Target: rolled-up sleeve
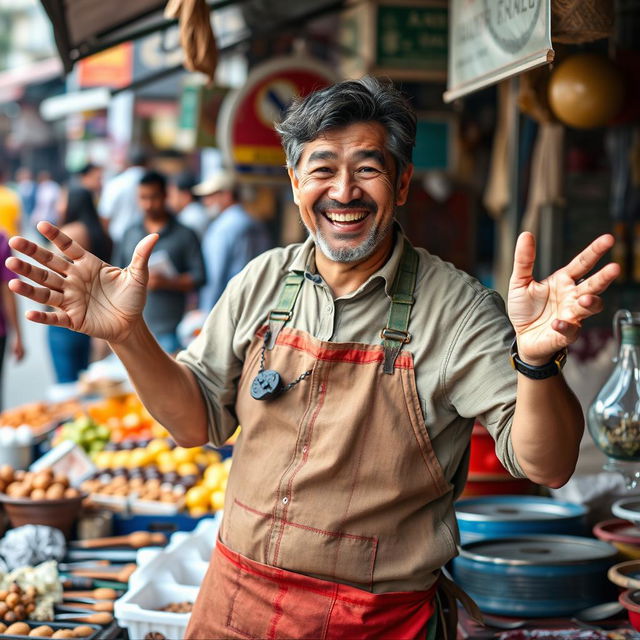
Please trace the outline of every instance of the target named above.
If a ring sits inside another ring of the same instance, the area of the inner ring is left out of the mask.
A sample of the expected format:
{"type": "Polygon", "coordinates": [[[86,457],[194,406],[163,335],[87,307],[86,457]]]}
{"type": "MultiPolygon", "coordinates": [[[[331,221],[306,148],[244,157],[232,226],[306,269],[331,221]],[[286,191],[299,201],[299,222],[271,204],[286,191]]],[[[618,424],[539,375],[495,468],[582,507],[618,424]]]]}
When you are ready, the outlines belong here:
{"type": "Polygon", "coordinates": [[[511,429],[515,407],[517,376],[509,362],[509,347],[513,339],[513,329],[504,309],[504,304],[498,293],[487,291],[478,297],[462,319],[443,365],[441,374],[446,396],[459,415],[470,418],[476,417],[489,431],[496,443],[496,454],[509,473],[515,477],[526,477],[516,458],[511,439],[511,429]]]}
{"type": "Polygon", "coordinates": [[[208,317],[202,331],[187,349],[178,354],[177,360],[186,365],[194,373],[201,390],[207,410],[208,424],[208,434],[210,442],[216,446],[222,445],[233,433],[238,425],[235,409],[237,383],[242,371],[243,361],[234,350],[234,338],[237,322],[237,317],[233,299],[234,287],[230,286],[223,294],[208,317]]]}

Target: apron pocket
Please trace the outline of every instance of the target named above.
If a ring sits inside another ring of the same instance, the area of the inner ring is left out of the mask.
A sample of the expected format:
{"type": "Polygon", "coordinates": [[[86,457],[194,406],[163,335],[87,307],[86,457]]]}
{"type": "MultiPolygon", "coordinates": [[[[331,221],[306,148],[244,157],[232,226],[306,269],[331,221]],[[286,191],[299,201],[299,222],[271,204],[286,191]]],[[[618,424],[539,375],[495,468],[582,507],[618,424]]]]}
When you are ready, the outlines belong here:
{"type": "Polygon", "coordinates": [[[372,590],[374,569],[378,542],[377,538],[361,536],[340,532],[333,532],[291,522],[284,522],[281,536],[275,550],[275,564],[285,569],[310,575],[323,579],[348,583],[370,591],[372,590]]]}

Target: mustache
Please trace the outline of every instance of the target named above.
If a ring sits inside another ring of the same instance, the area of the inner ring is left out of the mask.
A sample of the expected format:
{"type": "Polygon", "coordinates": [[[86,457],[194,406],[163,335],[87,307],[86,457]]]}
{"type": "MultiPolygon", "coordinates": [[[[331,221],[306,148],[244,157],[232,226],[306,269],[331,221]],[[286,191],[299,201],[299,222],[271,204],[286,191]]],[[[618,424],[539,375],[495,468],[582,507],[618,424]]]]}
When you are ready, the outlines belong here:
{"type": "Polygon", "coordinates": [[[326,198],[316,202],[313,208],[314,212],[318,214],[324,213],[328,208],[337,211],[341,210],[362,209],[374,214],[377,212],[378,208],[375,202],[363,199],[356,199],[346,203],[336,201],[326,198]]]}

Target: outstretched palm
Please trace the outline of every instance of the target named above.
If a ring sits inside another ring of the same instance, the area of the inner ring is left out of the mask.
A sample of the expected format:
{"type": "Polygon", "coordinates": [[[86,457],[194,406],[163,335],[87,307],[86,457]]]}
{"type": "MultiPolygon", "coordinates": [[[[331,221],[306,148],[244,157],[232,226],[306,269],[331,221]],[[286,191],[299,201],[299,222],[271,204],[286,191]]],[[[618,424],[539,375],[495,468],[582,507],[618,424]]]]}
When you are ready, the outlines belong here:
{"type": "Polygon", "coordinates": [[[517,335],[520,357],[534,364],[548,361],[554,353],[576,340],[582,320],[602,310],[602,302],[599,296],[619,274],[619,265],[610,263],[591,276],[582,280],[612,246],[613,238],[609,235],[600,236],[568,264],[541,282],[533,280],[533,266],[535,259],[535,241],[531,233],[523,233],[518,239],[515,252],[514,267],[510,282],[508,298],[508,313],[517,335]]]}
{"type": "Polygon", "coordinates": [[[29,310],[27,318],[36,322],[64,327],[113,342],[119,342],[128,336],[143,310],[146,298],[146,286],[148,278],[147,261],[158,236],[147,236],[137,246],[129,267],[122,269],[109,265],[84,249],[54,226],[46,222],[38,224],[38,230],[62,252],[65,257],[55,254],[22,237],[13,237],[10,242],[12,248],[28,256],[41,265],[44,269],[16,257],[7,259],[7,266],[16,273],[26,277],[41,286],[33,286],[21,280],[12,280],[9,286],[14,292],[40,303],[55,307],[54,311],[43,311],[29,310]]]}

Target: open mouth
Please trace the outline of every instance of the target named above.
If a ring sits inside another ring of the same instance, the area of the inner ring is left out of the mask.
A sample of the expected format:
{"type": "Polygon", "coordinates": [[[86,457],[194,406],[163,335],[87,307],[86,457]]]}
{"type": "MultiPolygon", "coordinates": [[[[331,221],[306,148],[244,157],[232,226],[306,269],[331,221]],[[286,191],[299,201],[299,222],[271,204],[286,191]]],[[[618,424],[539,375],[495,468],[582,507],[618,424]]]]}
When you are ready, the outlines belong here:
{"type": "Polygon", "coordinates": [[[369,215],[369,211],[343,212],[325,211],[324,215],[331,223],[342,225],[354,225],[362,221],[369,215]]]}

